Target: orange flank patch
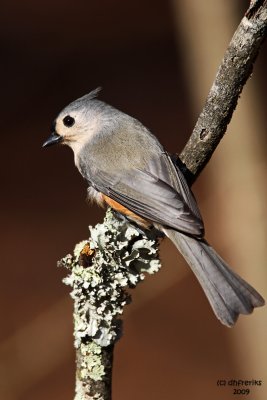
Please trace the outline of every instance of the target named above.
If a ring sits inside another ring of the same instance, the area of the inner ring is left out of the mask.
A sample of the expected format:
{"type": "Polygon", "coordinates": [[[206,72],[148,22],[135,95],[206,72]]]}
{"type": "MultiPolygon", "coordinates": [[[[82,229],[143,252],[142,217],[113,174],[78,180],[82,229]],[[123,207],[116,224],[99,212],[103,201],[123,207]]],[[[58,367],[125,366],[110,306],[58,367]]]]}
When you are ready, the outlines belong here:
{"type": "Polygon", "coordinates": [[[102,195],[103,200],[110,206],[110,207],[124,215],[125,215],[130,219],[131,219],[140,225],[147,229],[151,226],[151,223],[148,221],[144,219],[128,209],[117,202],[113,200],[107,196],[103,194],[102,195]]]}

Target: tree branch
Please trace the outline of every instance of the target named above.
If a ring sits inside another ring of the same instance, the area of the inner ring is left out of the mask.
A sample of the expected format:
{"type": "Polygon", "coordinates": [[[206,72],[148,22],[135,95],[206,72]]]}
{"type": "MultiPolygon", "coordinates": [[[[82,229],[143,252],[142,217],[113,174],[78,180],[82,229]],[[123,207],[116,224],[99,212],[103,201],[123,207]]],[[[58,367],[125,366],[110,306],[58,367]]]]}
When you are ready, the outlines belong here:
{"type": "MultiPolygon", "coordinates": [[[[70,272],[64,282],[72,287],[71,295],[74,300],[74,331],[77,369],[76,378],[76,393],[75,400],[111,400],[111,381],[113,350],[114,344],[120,337],[122,333],[122,322],[118,317],[123,311],[123,307],[131,300],[124,287],[133,287],[144,278],[144,271],[154,274],[160,267],[160,262],[158,258],[158,240],[155,232],[143,232],[139,228],[129,224],[125,219],[118,220],[109,209],[104,222],[91,229],[91,238],[75,247],[74,255],[69,255],[60,261],[58,265],[66,267],[70,272]]],[[[177,161],[183,170],[190,185],[194,181],[208,162],[225,132],[244,85],[252,71],[253,65],[261,45],[266,35],[267,17],[267,0],[253,0],[230,43],[217,74],[205,104],[190,138],[177,161]]]]}
{"type": "Polygon", "coordinates": [[[57,264],[68,269],[69,275],[64,279],[64,283],[72,287],[71,296],[74,301],[74,345],[76,349],[76,393],[75,400],[111,400],[111,385],[113,350],[114,344],[122,335],[122,322],[118,316],[122,314],[124,306],[130,302],[130,295],[126,292],[126,287],[134,287],[145,278],[144,272],[152,274],[158,271],[161,266],[158,255],[158,234],[153,231],[142,232],[139,227],[130,224],[126,218],[117,219],[111,209],[108,209],[103,223],[90,228],[90,238],[76,245],[73,255],[68,255],[57,264]]]}
{"type": "Polygon", "coordinates": [[[192,184],[208,162],[220,141],[224,135],[238,101],[241,92],[247,80],[252,73],[253,65],[258,54],[261,45],[266,36],[267,30],[267,0],[257,0],[251,2],[250,7],[241,21],[227,49],[209,93],[203,109],[198,119],[192,134],[180,155],[180,159],[184,165],[184,172],[189,183],[192,184]]]}

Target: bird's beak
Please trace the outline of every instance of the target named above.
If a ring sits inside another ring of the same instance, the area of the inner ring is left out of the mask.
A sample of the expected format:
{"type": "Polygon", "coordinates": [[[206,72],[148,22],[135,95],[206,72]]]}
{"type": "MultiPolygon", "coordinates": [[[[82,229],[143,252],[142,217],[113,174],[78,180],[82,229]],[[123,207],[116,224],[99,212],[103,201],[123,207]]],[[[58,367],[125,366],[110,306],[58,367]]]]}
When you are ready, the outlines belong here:
{"type": "Polygon", "coordinates": [[[59,143],[63,140],[63,137],[59,135],[55,132],[52,132],[48,139],[43,143],[42,147],[46,147],[59,143]]]}

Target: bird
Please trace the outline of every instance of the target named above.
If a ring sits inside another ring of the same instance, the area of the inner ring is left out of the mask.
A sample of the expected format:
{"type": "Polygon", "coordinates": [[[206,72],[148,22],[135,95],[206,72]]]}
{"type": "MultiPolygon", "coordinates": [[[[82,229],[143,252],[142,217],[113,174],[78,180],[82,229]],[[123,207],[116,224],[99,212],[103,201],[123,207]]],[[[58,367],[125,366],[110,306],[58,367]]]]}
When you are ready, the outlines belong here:
{"type": "Polygon", "coordinates": [[[216,316],[222,324],[232,328],[240,314],[250,314],[255,307],[263,306],[265,302],[262,296],[249,284],[230,268],[205,239],[204,224],[197,203],[181,169],[171,156],[163,147],[155,136],[140,122],[136,119],[98,99],[99,88],[98,88],[72,102],[61,111],[53,122],[51,134],[43,144],[44,148],[58,143],[67,145],[73,150],[75,165],[88,184],[88,198],[104,207],[109,206],[125,218],[144,229],[156,228],[171,240],[187,262],[200,284],[216,316]]]}

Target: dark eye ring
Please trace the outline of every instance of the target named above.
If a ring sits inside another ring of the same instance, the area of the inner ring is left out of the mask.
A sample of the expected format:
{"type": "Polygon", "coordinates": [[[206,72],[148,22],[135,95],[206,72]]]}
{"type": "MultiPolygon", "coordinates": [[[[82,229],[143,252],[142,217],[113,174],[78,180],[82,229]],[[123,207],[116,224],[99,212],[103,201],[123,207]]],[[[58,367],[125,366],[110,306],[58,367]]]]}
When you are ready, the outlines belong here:
{"type": "Polygon", "coordinates": [[[72,117],[68,115],[64,117],[63,122],[66,127],[72,127],[74,125],[75,121],[76,120],[72,117]]]}

